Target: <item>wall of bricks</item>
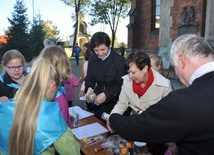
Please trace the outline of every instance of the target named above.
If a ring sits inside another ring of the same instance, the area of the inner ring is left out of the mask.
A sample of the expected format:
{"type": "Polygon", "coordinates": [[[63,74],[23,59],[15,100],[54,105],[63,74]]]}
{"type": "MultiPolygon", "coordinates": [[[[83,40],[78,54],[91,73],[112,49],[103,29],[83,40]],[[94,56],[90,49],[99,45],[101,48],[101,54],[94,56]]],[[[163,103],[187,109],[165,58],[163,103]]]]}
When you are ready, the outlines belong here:
{"type": "MultiPolygon", "coordinates": [[[[143,51],[152,52],[157,52],[159,49],[159,35],[153,35],[151,34],[152,28],[151,30],[152,18],[152,0],[131,0],[131,2],[132,6],[136,6],[136,14],[130,16],[130,22],[134,22],[134,23],[133,27],[129,27],[128,30],[128,48],[133,50],[134,49],[139,49],[143,51]]],[[[203,36],[204,36],[205,25],[206,5],[206,0],[174,0],[174,5],[175,6],[171,7],[170,13],[172,17],[172,26],[170,29],[170,38],[172,38],[172,41],[178,37],[178,26],[181,22],[181,17],[183,9],[183,7],[188,7],[188,9],[192,6],[194,7],[195,15],[195,20],[198,24],[198,33],[203,36]]]]}
{"type": "Polygon", "coordinates": [[[130,16],[130,22],[132,21],[134,22],[134,26],[133,27],[128,29],[128,47],[134,49],[140,49],[145,51],[158,49],[158,35],[150,35],[151,31],[151,27],[152,5],[150,0],[132,0],[132,6],[136,6],[136,15],[132,16],[130,16]]]}
{"type": "Polygon", "coordinates": [[[171,9],[172,22],[172,26],[170,30],[170,35],[173,41],[174,40],[178,37],[178,26],[181,22],[181,17],[183,9],[183,7],[187,7],[187,12],[189,12],[190,8],[190,6],[192,6],[194,7],[195,17],[195,22],[197,22],[198,26],[198,34],[204,36],[205,24],[206,5],[206,0],[176,0],[174,1],[174,5],[171,9]]]}

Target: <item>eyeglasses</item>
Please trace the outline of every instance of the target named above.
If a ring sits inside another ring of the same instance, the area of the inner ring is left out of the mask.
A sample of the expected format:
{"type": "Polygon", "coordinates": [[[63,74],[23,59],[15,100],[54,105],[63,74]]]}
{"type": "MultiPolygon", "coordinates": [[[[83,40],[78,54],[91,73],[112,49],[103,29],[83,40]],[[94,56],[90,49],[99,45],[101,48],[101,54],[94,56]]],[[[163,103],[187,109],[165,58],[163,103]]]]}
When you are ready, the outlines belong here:
{"type": "Polygon", "coordinates": [[[17,71],[22,70],[24,69],[24,66],[22,65],[18,66],[6,66],[10,71],[14,71],[19,70],[17,71]]]}

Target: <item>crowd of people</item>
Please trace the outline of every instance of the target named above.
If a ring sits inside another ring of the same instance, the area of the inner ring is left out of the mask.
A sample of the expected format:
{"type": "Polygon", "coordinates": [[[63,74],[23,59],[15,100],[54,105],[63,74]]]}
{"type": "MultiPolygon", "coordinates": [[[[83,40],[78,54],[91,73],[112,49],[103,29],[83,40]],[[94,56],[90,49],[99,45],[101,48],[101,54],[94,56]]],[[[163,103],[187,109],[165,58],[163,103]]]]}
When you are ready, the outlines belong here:
{"type": "Polygon", "coordinates": [[[80,52],[82,51],[84,57],[80,66],[80,75],[76,75],[72,73],[72,66],[68,57],[65,51],[62,47],[57,45],[56,40],[52,38],[48,38],[43,41],[44,47],[40,54],[32,60],[32,65],[26,72],[26,63],[21,51],[14,49],[5,52],[2,58],[2,62],[3,72],[0,77],[0,155],[4,155],[9,154],[13,155],[48,154],[72,154],[76,155],[80,154],[80,145],[75,139],[71,131],[71,125],[69,113],[69,107],[75,106],[74,99],[77,97],[83,97],[87,98],[91,93],[95,94],[94,100],[85,100],[86,109],[94,114],[97,118],[106,123],[107,127],[112,134],[116,133],[127,140],[145,142],[150,146],[152,154],[174,155],[193,154],[214,154],[213,143],[214,145],[214,124],[212,120],[214,114],[211,108],[214,108],[213,102],[214,82],[214,49],[204,38],[194,34],[188,34],[180,36],[173,42],[170,52],[170,60],[171,64],[174,68],[176,74],[185,87],[178,90],[172,90],[171,83],[164,75],[164,71],[161,57],[157,54],[150,54],[136,50],[124,57],[124,46],[123,53],[118,53],[110,47],[111,42],[109,36],[104,32],[96,32],[91,38],[89,42],[84,44],[82,49],[76,44],[73,50],[77,66],[79,66],[79,60],[80,52]],[[75,96],[74,88],[80,86],[79,94],[75,96]],[[102,117],[105,113],[106,117],[102,117]]]}

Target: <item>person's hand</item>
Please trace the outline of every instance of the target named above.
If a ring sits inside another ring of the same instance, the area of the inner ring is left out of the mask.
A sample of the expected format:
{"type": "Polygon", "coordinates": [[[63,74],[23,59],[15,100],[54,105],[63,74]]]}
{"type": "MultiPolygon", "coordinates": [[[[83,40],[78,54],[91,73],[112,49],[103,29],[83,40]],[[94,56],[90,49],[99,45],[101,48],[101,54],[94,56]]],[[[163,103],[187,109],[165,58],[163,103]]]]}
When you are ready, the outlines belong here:
{"type": "Polygon", "coordinates": [[[111,133],[115,133],[115,132],[111,127],[110,123],[109,122],[109,117],[106,121],[106,124],[108,129],[111,133]]]}
{"type": "Polygon", "coordinates": [[[102,119],[106,121],[106,125],[108,129],[111,133],[114,133],[114,131],[111,127],[109,121],[109,119],[110,115],[104,112],[102,115],[102,119]]]}
{"type": "Polygon", "coordinates": [[[84,95],[87,96],[89,94],[94,92],[94,90],[90,87],[89,87],[86,94],[84,95]]]}
{"type": "Polygon", "coordinates": [[[106,98],[106,97],[105,93],[99,93],[101,94],[97,95],[97,97],[95,101],[96,103],[100,104],[104,102],[105,102],[106,98]]]}
{"type": "Polygon", "coordinates": [[[88,103],[89,102],[94,102],[96,98],[96,94],[95,94],[93,89],[90,87],[89,87],[86,94],[85,93],[85,97],[88,103]]]}
{"type": "Polygon", "coordinates": [[[80,91],[79,96],[79,97],[83,97],[85,95],[84,92],[85,91],[80,91]]]}
{"type": "Polygon", "coordinates": [[[81,78],[77,81],[79,81],[79,83],[83,83],[84,79],[85,78],[81,78]]]}
{"type": "Polygon", "coordinates": [[[8,97],[4,96],[3,96],[1,97],[0,98],[0,102],[5,102],[9,100],[8,97]]]}

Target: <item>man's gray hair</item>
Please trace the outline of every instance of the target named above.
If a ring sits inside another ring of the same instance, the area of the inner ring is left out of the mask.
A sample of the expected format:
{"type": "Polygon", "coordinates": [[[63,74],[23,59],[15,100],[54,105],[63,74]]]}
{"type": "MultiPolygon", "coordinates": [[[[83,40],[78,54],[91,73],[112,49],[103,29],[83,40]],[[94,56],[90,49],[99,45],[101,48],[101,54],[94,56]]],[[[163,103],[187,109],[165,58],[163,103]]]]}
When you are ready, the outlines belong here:
{"type": "Polygon", "coordinates": [[[57,45],[56,40],[53,38],[49,38],[51,37],[47,38],[43,41],[43,43],[45,47],[48,46],[53,45],[57,45]]]}
{"type": "Polygon", "coordinates": [[[178,54],[176,53],[181,52],[187,57],[185,58],[191,59],[191,57],[196,57],[194,56],[200,55],[204,57],[208,57],[212,55],[213,58],[214,56],[214,50],[212,46],[202,37],[198,36],[200,35],[192,34],[186,34],[179,36],[173,43],[171,47],[170,54],[170,60],[172,65],[177,66],[178,54]]]}

